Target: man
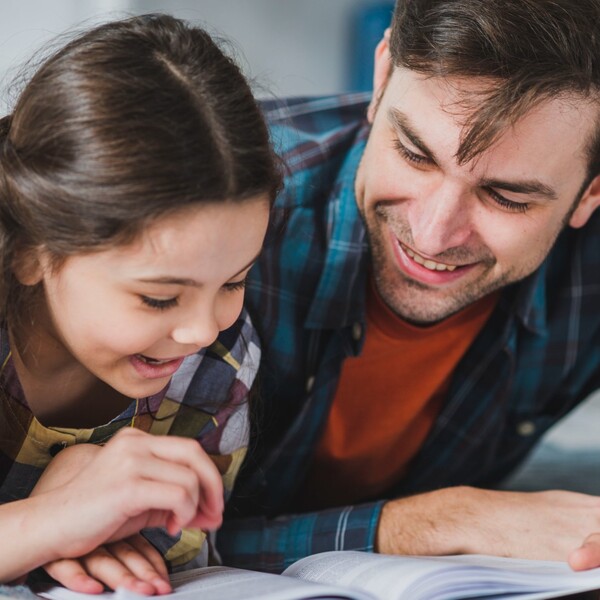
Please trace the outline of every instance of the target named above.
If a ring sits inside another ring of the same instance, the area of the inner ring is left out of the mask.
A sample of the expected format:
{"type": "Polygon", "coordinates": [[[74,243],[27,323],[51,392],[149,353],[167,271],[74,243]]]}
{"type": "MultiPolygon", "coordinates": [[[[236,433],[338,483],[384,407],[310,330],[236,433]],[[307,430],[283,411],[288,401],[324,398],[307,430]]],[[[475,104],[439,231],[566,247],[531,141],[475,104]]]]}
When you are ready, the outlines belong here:
{"type": "Polygon", "coordinates": [[[600,0],[398,0],[390,32],[376,49],[374,93],[369,103],[357,96],[293,101],[267,109],[275,139],[289,170],[286,188],[278,202],[273,233],[248,285],[248,301],[262,335],[265,354],[253,448],[219,541],[226,563],[277,571],[305,554],[334,549],[434,555],[467,552],[565,560],[578,570],[600,564],[600,499],[570,492],[515,493],[492,490],[520,462],[549,427],[600,386],[600,210],[600,0]]]}

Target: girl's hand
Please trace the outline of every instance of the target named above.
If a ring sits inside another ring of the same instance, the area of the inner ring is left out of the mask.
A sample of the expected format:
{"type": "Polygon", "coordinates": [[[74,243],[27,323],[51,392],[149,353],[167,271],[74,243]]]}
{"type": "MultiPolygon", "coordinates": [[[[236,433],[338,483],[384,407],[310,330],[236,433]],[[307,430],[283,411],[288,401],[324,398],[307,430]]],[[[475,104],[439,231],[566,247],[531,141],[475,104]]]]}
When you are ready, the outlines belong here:
{"type": "Polygon", "coordinates": [[[31,497],[54,490],[66,484],[72,480],[85,469],[88,468],[89,464],[103,448],[93,444],[78,444],[66,448],[56,455],[45,469],[32,491],[30,495],[31,497]]]}
{"type": "Polygon", "coordinates": [[[128,537],[147,527],[164,527],[173,536],[183,527],[214,529],[222,523],[223,493],[221,477],[215,465],[195,439],[151,435],[132,428],[122,430],[103,447],[84,446],[64,449],[52,462],[34,492],[46,512],[52,518],[55,532],[54,553],[57,558],[75,558],[87,555],[101,545],[128,537]]]}
{"type": "Polygon", "coordinates": [[[138,594],[149,595],[160,595],[170,593],[172,589],[169,582],[167,568],[161,555],[143,536],[136,534],[126,539],[101,546],[85,556],[75,559],[60,559],[44,566],[47,573],[65,587],[79,593],[96,594],[103,592],[105,586],[114,590],[121,587],[138,594]]]}

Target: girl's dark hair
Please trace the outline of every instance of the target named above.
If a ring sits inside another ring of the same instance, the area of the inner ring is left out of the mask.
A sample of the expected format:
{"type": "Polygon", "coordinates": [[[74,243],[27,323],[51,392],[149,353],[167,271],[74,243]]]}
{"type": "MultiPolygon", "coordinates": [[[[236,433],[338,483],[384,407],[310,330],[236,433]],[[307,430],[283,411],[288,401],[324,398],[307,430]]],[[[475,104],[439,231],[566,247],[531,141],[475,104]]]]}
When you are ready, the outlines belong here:
{"type": "Polygon", "coordinates": [[[149,221],[199,202],[242,201],[261,195],[273,201],[281,182],[278,160],[272,149],[264,119],[247,83],[236,64],[222,52],[204,30],[167,15],[152,14],[101,25],[76,38],[45,61],[22,92],[11,115],[0,120],[0,317],[9,317],[18,312],[20,286],[12,273],[16,255],[24,249],[42,247],[58,262],[68,256],[130,241],[149,221]]]}
{"type": "MultiPolygon", "coordinates": [[[[513,124],[538,102],[557,97],[583,97],[597,103],[600,86],[600,0],[397,0],[390,39],[390,50],[394,64],[435,77],[458,77],[479,78],[484,85],[480,93],[464,99],[466,107],[472,109],[457,156],[460,161],[467,161],[486,149],[508,125],[513,124]]],[[[600,137],[597,123],[595,133],[588,143],[588,179],[600,172],[600,137]]]]}

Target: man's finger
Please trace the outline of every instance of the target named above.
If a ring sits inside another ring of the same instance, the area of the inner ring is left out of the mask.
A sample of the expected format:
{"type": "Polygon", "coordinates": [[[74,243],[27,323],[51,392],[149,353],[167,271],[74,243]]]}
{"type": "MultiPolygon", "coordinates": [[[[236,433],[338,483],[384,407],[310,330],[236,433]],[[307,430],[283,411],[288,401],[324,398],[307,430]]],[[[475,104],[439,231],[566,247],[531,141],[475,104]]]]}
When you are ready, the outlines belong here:
{"type": "Polygon", "coordinates": [[[572,569],[576,571],[580,571],[600,567],[600,534],[592,534],[585,539],[583,544],[569,555],[568,562],[572,569]]]}

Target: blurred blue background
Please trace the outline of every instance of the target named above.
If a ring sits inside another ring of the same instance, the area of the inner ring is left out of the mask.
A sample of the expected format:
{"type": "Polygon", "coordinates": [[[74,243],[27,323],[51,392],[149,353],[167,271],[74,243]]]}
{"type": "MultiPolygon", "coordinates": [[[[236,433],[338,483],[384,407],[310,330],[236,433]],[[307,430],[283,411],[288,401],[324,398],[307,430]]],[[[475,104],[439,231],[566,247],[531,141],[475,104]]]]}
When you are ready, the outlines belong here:
{"type": "Polygon", "coordinates": [[[385,30],[389,25],[394,6],[393,2],[383,2],[375,4],[368,4],[356,7],[353,17],[352,28],[349,37],[349,61],[347,67],[347,81],[349,90],[364,91],[372,89],[373,63],[374,50],[385,30]]]}

